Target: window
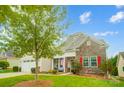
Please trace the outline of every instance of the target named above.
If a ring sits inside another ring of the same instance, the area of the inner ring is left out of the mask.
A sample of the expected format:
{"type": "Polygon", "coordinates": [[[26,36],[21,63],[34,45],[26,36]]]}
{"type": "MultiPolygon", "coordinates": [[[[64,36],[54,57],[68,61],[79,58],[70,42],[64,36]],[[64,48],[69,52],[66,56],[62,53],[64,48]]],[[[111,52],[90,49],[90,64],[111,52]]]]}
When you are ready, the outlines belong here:
{"type": "Polygon", "coordinates": [[[97,60],[96,56],[91,56],[90,58],[91,66],[97,66],[97,60]]]}
{"type": "Polygon", "coordinates": [[[27,60],[27,62],[30,62],[30,60],[27,60]]]}
{"type": "Polygon", "coordinates": [[[91,44],[91,42],[89,41],[87,41],[87,46],[90,46],[91,44]]]}
{"type": "Polygon", "coordinates": [[[88,57],[84,57],[84,62],[83,60],[84,66],[88,66],[88,57]]]}
{"type": "Polygon", "coordinates": [[[83,66],[89,66],[94,67],[92,66],[97,66],[97,56],[84,56],[83,59],[83,66]]]}
{"type": "Polygon", "coordinates": [[[24,60],[23,62],[25,63],[26,62],[34,62],[34,60],[24,60]]]}
{"type": "Polygon", "coordinates": [[[123,68],[123,73],[124,71],[124,66],[123,68]]]}
{"type": "Polygon", "coordinates": [[[31,62],[34,62],[34,60],[31,60],[31,62]]]}

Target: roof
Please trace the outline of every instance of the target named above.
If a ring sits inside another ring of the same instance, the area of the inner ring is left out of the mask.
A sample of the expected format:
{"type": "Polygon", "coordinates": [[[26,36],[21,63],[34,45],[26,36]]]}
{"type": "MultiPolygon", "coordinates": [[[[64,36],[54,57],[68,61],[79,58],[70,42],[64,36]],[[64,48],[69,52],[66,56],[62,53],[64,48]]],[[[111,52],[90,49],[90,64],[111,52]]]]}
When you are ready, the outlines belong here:
{"type": "Polygon", "coordinates": [[[96,39],[98,38],[92,36],[88,36],[88,35],[81,32],[80,32],[70,35],[62,45],[61,48],[63,51],[75,51],[75,49],[80,47],[86,40],[90,39],[97,43],[101,45],[107,46],[107,45],[104,40],[100,39],[96,39]]]}
{"type": "Polygon", "coordinates": [[[119,52],[117,61],[116,65],[117,67],[119,63],[119,59],[121,55],[124,60],[124,52],[119,52]]]}
{"type": "Polygon", "coordinates": [[[124,52],[120,52],[119,55],[121,55],[124,60],[124,52]]]}

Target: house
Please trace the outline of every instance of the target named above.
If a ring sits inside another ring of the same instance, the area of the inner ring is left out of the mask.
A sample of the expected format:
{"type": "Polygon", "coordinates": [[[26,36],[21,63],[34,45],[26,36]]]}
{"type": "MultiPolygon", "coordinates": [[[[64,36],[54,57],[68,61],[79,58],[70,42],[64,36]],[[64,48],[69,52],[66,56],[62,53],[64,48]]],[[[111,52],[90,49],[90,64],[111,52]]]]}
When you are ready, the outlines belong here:
{"type": "MultiPolygon", "coordinates": [[[[29,55],[25,56],[20,59],[21,63],[20,67],[21,65],[21,71],[24,72],[31,72],[31,69],[36,67],[35,63],[35,59],[31,56],[27,56],[29,55]]],[[[52,70],[51,66],[52,68],[52,60],[50,59],[44,58],[40,58],[38,64],[40,73],[41,72],[49,72],[47,71],[52,70]]]]}
{"type": "Polygon", "coordinates": [[[1,52],[0,55],[0,60],[3,60],[9,62],[9,68],[11,68],[15,66],[19,66],[20,68],[20,58],[15,58],[17,57],[13,56],[11,51],[6,51],[8,52],[1,52]]]}
{"type": "MultiPolygon", "coordinates": [[[[21,72],[31,72],[31,68],[35,68],[35,61],[33,57],[31,56],[29,56],[27,55],[20,58],[15,57],[12,52],[8,51],[6,52],[1,52],[0,55],[0,60],[3,60],[9,62],[9,68],[13,68],[15,66],[21,67],[21,72]]],[[[39,67],[39,71],[42,72],[47,72],[53,68],[51,68],[52,64],[52,61],[49,59],[48,59],[44,58],[46,59],[42,58],[39,60],[39,65],[38,63],[39,67]]]]}
{"type": "MultiPolygon", "coordinates": [[[[104,40],[95,38],[96,37],[86,35],[86,34],[79,32],[80,33],[76,33],[69,36],[65,42],[61,44],[61,50],[63,51],[63,55],[57,55],[52,59],[41,58],[39,61],[39,64],[38,64],[40,72],[46,72],[50,70],[56,70],[64,72],[70,72],[72,68],[71,63],[75,60],[76,60],[81,63],[79,64],[83,67],[82,68],[81,70],[85,73],[97,73],[99,70],[99,65],[106,60],[106,51],[107,45],[104,40]]],[[[10,57],[6,56],[7,61],[9,61],[10,65],[10,67],[17,66],[21,67],[21,71],[24,72],[31,72],[31,68],[34,68],[35,66],[35,61],[33,57],[28,55],[25,56],[21,58],[16,58],[12,56],[11,57],[11,53],[6,53],[10,55],[8,56],[10,57]]]]}
{"type": "Polygon", "coordinates": [[[78,60],[79,63],[80,61],[80,65],[81,65],[83,69],[82,69],[84,73],[97,73],[99,70],[99,65],[106,60],[106,49],[108,46],[105,42],[104,40],[95,38],[96,37],[86,35],[86,34],[79,32],[80,33],[76,33],[69,36],[66,41],[62,44],[61,48],[64,53],[63,55],[59,55],[55,56],[52,62],[52,69],[56,69],[58,70],[62,68],[63,66],[63,72],[70,72],[71,70],[71,62],[75,61],[73,60],[78,60]]]}
{"type": "Polygon", "coordinates": [[[117,63],[117,65],[116,65],[118,69],[118,76],[123,77],[124,77],[124,52],[120,52],[118,56],[117,63]]]}

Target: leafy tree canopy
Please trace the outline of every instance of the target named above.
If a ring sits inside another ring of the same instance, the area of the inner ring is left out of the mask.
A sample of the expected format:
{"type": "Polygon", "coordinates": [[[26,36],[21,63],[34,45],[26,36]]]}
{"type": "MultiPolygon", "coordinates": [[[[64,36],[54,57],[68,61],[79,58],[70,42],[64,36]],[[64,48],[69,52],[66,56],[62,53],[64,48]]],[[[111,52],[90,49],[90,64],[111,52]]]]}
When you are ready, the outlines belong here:
{"type": "Polygon", "coordinates": [[[62,37],[63,33],[62,31],[67,28],[68,24],[69,23],[64,20],[66,17],[66,8],[63,6],[27,6],[24,5],[20,6],[0,6],[0,19],[1,27],[3,28],[2,33],[3,33],[0,38],[0,45],[2,49],[7,50],[12,50],[14,54],[15,55],[19,57],[29,54],[33,55],[34,57],[37,56],[37,58],[43,57],[47,57],[50,58],[57,54],[61,53],[59,46],[58,47],[57,42],[59,42],[61,37],[62,37]]]}

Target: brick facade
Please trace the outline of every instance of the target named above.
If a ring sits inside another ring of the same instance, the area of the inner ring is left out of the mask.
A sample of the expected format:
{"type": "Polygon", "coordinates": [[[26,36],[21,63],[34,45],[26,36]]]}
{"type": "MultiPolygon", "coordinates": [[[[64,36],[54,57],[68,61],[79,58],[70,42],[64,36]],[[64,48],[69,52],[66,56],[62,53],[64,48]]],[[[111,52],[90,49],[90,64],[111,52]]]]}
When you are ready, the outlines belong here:
{"type": "MultiPolygon", "coordinates": [[[[104,62],[106,59],[106,48],[93,41],[89,39],[90,40],[88,40],[84,43],[77,49],[79,51],[76,51],[76,60],[79,60],[80,62],[80,57],[87,56],[100,56],[101,58],[101,62],[104,62]],[[87,42],[88,41],[90,41],[90,45],[88,47],[87,42]]],[[[90,73],[91,70],[91,73],[97,73],[98,71],[98,67],[83,67],[84,72],[87,73],[89,72],[87,71],[88,69],[90,73]]]]}

